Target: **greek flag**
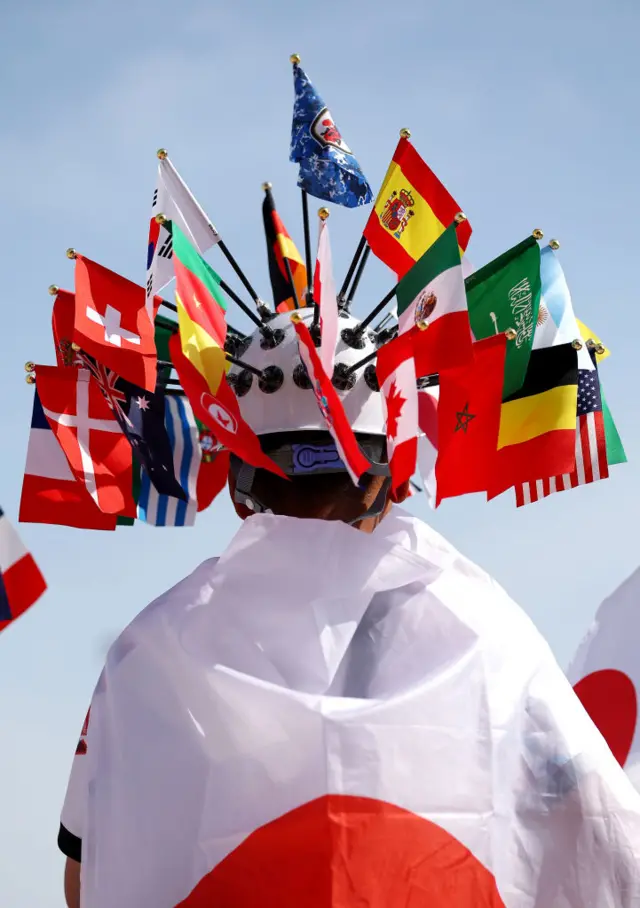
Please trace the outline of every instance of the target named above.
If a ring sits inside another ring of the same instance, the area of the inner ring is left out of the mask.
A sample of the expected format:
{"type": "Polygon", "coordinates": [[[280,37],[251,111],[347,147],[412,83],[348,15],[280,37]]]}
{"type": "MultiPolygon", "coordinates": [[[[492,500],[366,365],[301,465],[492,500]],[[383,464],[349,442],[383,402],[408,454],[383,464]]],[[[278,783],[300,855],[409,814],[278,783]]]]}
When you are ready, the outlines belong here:
{"type": "Polygon", "coordinates": [[[150,481],[144,469],[141,470],[141,485],[138,503],[138,517],[147,523],[156,526],[192,526],[195,522],[197,510],[197,496],[196,492],[197,480],[201,462],[201,449],[199,439],[199,432],[191,406],[185,396],[167,395],[165,399],[165,423],[171,446],[176,477],[187,495],[186,501],[158,493],[150,481]]]}

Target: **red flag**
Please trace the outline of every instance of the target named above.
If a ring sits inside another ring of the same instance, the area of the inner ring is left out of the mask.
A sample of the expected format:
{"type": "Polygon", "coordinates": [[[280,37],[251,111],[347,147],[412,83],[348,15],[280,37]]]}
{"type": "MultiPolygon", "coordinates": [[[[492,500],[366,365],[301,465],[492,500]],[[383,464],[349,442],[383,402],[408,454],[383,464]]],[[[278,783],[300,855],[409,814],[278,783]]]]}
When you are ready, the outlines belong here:
{"type": "Polygon", "coordinates": [[[155,391],[157,362],[153,322],[146,308],[146,294],[144,288],[78,254],[76,259],[75,278],[75,317],[73,339],[84,351],[125,379],[151,392],[155,391]]]}
{"type": "Polygon", "coordinates": [[[28,552],[17,533],[0,508],[0,631],[23,613],[38,600],[47,588],[46,583],[32,555],[28,552]]]}
{"type": "Polygon", "coordinates": [[[82,483],[97,506],[106,514],[121,514],[135,517],[136,509],[132,494],[132,451],[102,392],[88,370],[75,367],[56,367],[38,366],[36,373],[38,392],[44,413],[66,457],[76,479],[82,483]]]}
{"type": "Polygon", "coordinates": [[[116,530],[116,516],[102,513],[88,493],[85,484],[76,479],[62,450],[46,418],[36,389],[34,398],[33,411],[20,504],[19,522],[52,524],[99,530],[116,530]]]}
{"type": "Polygon", "coordinates": [[[229,452],[224,449],[211,454],[203,452],[202,459],[197,477],[196,488],[197,510],[202,511],[208,508],[227,483],[230,457],[229,452]]]}
{"type": "Polygon", "coordinates": [[[438,456],[436,464],[437,506],[442,499],[487,490],[496,455],[500,419],[506,348],[506,336],[502,333],[473,344],[474,358],[468,365],[440,373],[440,394],[438,408],[438,456]]]}
{"type": "Polygon", "coordinates": [[[76,353],[71,347],[74,330],[75,312],[75,295],[69,291],[58,289],[55,298],[52,311],[52,328],[57,362],[58,366],[79,365],[76,361],[76,353]]]}
{"type": "Polygon", "coordinates": [[[242,417],[236,397],[229,385],[224,374],[215,395],[211,394],[205,379],[183,354],[179,334],[174,334],[168,342],[172,361],[195,414],[200,421],[211,428],[219,442],[243,461],[257,468],[262,468],[286,478],[285,474],[279,468],[262,450],[258,438],[242,417]]]}
{"type": "Polygon", "coordinates": [[[362,452],[347,418],[339,397],[330,379],[324,369],[308,328],[301,318],[292,318],[298,338],[299,352],[312,384],[316,400],[328,430],[335,442],[340,456],[355,485],[371,465],[362,452]]]}
{"type": "Polygon", "coordinates": [[[416,468],[417,455],[418,419],[419,409],[412,333],[407,332],[387,343],[378,351],[376,369],[376,373],[386,409],[386,423],[387,449],[391,473],[393,491],[410,480],[416,468]]]}

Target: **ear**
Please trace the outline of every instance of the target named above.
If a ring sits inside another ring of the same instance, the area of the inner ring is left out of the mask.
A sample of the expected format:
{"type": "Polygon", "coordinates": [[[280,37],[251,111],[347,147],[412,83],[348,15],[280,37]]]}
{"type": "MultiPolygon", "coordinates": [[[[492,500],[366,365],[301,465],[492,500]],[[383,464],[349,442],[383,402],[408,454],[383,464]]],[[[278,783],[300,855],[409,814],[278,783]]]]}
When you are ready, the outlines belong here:
{"type": "Polygon", "coordinates": [[[390,493],[390,499],[397,504],[402,504],[411,494],[411,490],[410,481],[408,480],[402,484],[394,491],[390,493]]]}

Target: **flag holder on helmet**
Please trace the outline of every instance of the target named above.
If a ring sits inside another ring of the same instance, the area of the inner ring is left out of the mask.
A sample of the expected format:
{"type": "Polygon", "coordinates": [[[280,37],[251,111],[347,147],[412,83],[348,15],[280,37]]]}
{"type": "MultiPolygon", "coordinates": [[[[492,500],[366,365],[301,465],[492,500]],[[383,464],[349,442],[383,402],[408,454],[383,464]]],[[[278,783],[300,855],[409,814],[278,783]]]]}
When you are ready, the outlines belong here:
{"type": "MultiPolygon", "coordinates": [[[[486,337],[474,328],[474,336],[444,330],[444,315],[462,315],[472,323],[466,292],[475,288],[479,281],[458,279],[457,270],[472,231],[457,204],[410,143],[410,131],[402,128],[401,138],[337,296],[333,280],[328,233],[324,224],[330,210],[321,207],[317,262],[312,266],[308,195],[350,208],[372,201],[371,189],[326,106],[300,66],[300,55],[292,55],[295,99],[290,159],[298,164],[304,236],[304,262],[283,225],[278,235],[271,183],[264,183],[265,203],[272,214],[282,261],[278,257],[279,287],[303,324],[298,330],[279,306],[274,285],[274,311],[263,301],[162,148],[150,232],[146,311],[155,329],[157,369],[165,370],[162,392],[191,406],[211,451],[230,449],[235,472],[247,479],[253,457],[258,467],[288,474],[295,462],[302,472],[349,470],[341,454],[341,442],[325,442],[338,423],[354,434],[371,466],[368,472],[387,476],[389,467],[379,449],[390,451],[404,445],[402,474],[410,474],[410,454],[420,430],[414,417],[416,393],[451,381],[448,371],[473,358],[473,343],[486,337]],[[349,313],[371,251],[397,274],[399,281],[369,313],[359,320],[349,313]],[[180,306],[153,293],[154,276],[163,287],[172,279],[167,267],[170,259],[194,280],[183,287],[201,288],[209,297],[188,299],[188,325],[180,306]],[[202,253],[216,244],[254,303],[255,310],[202,259],[202,253]],[[251,334],[228,325],[224,298],[216,289],[237,305],[255,329],[251,334]],[[460,362],[430,357],[436,336],[438,349],[454,350],[462,337],[460,362]],[[184,348],[174,361],[181,364],[178,379],[166,371],[173,355],[166,346],[170,337],[184,348]],[[281,440],[299,433],[325,433],[322,443],[281,440]],[[429,271],[435,251],[448,245],[449,259],[429,271]],[[372,324],[395,296],[401,313],[386,313],[374,328],[372,324]],[[383,350],[385,388],[381,392],[375,363],[383,350]],[[178,322],[154,316],[160,306],[178,315],[178,322]],[[175,246],[196,269],[191,271],[174,252],[175,246]],[[391,344],[403,357],[389,363],[391,344]],[[454,273],[458,282],[453,291],[445,279],[454,273]],[[414,349],[401,338],[409,330],[414,349]],[[166,337],[161,351],[158,324],[166,337]],[[207,292],[206,274],[216,279],[207,292]],[[190,343],[196,344],[194,358],[189,359],[190,343]],[[342,330],[335,336],[338,313],[342,330]],[[374,450],[365,438],[375,436],[374,450]],[[276,448],[269,439],[281,438],[276,448]]],[[[59,368],[95,364],[89,380],[100,384],[124,350],[135,375],[138,337],[131,324],[137,303],[126,316],[116,295],[88,318],[104,326],[105,364],[89,333],[90,358],[82,348],[85,334],[70,323],[70,313],[81,311],[72,294],[52,284],[49,291],[55,297],[53,325],[59,368]]],[[[523,368],[534,315],[532,272],[506,285],[500,326],[512,353],[524,345],[523,368]]],[[[602,357],[606,348],[581,325],[582,340],[590,352],[602,357]]],[[[463,407],[462,435],[475,433],[480,421],[463,407]]],[[[136,293],[145,289],[110,271],[109,278],[136,293]]],[[[36,384],[36,364],[25,364],[27,383],[36,384]]],[[[105,521],[92,515],[86,526],[104,528],[105,521]]],[[[503,256],[487,266],[492,274],[501,268],[503,256]]],[[[539,318],[551,318],[552,299],[539,318]]],[[[71,248],[67,257],[88,263],[71,248]]],[[[88,262],[99,276],[108,270],[88,262]]],[[[238,484],[246,498],[250,481],[238,484]]],[[[489,316],[498,320],[491,300],[489,316]]],[[[273,232],[267,246],[274,251],[273,232]]]]}

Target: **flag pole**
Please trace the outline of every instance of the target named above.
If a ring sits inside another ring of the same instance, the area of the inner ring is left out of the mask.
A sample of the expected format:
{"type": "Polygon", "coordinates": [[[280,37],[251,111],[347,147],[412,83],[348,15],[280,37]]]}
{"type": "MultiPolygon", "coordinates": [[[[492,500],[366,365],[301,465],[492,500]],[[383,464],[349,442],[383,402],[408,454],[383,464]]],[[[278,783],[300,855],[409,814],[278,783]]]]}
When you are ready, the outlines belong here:
{"type": "Polygon", "coordinates": [[[348,311],[355,295],[357,289],[369,256],[371,252],[371,247],[367,244],[361,257],[360,262],[347,298],[344,302],[342,308],[348,311]]]}
{"type": "Polygon", "coordinates": [[[368,246],[366,239],[363,234],[360,239],[359,243],[348,270],[338,295],[338,304],[342,309],[349,285],[362,254],[366,246],[368,246]]]}
{"type": "MultiPolygon", "coordinates": [[[[320,319],[320,301],[316,300],[315,302],[313,319],[312,326],[314,328],[318,326],[320,319]]],[[[324,223],[328,219],[330,215],[330,210],[326,207],[321,207],[318,211],[318,216],[320,220],[324,223]]]]}
{"type": "MultiPolygon", "coordinates": [[[[290,286],[295,309],[300,308],[290,263],[288,257],[281,252],[282,257],[290,286]]],[[[263,182],[262,188],[274,212],[276,208],[272,192],[272,183],[268,182],[263,182]]]]}
{"type": "Polygon", "coordinates": [[[313,282],[313,275],[311,253],[310,230],[308,204],[308,196],[305,190],[301,189],[304,234],[305,256],[307,275],[307,282],[306,305],[310,307],[314,303],[312,290],[313,282]]]}

